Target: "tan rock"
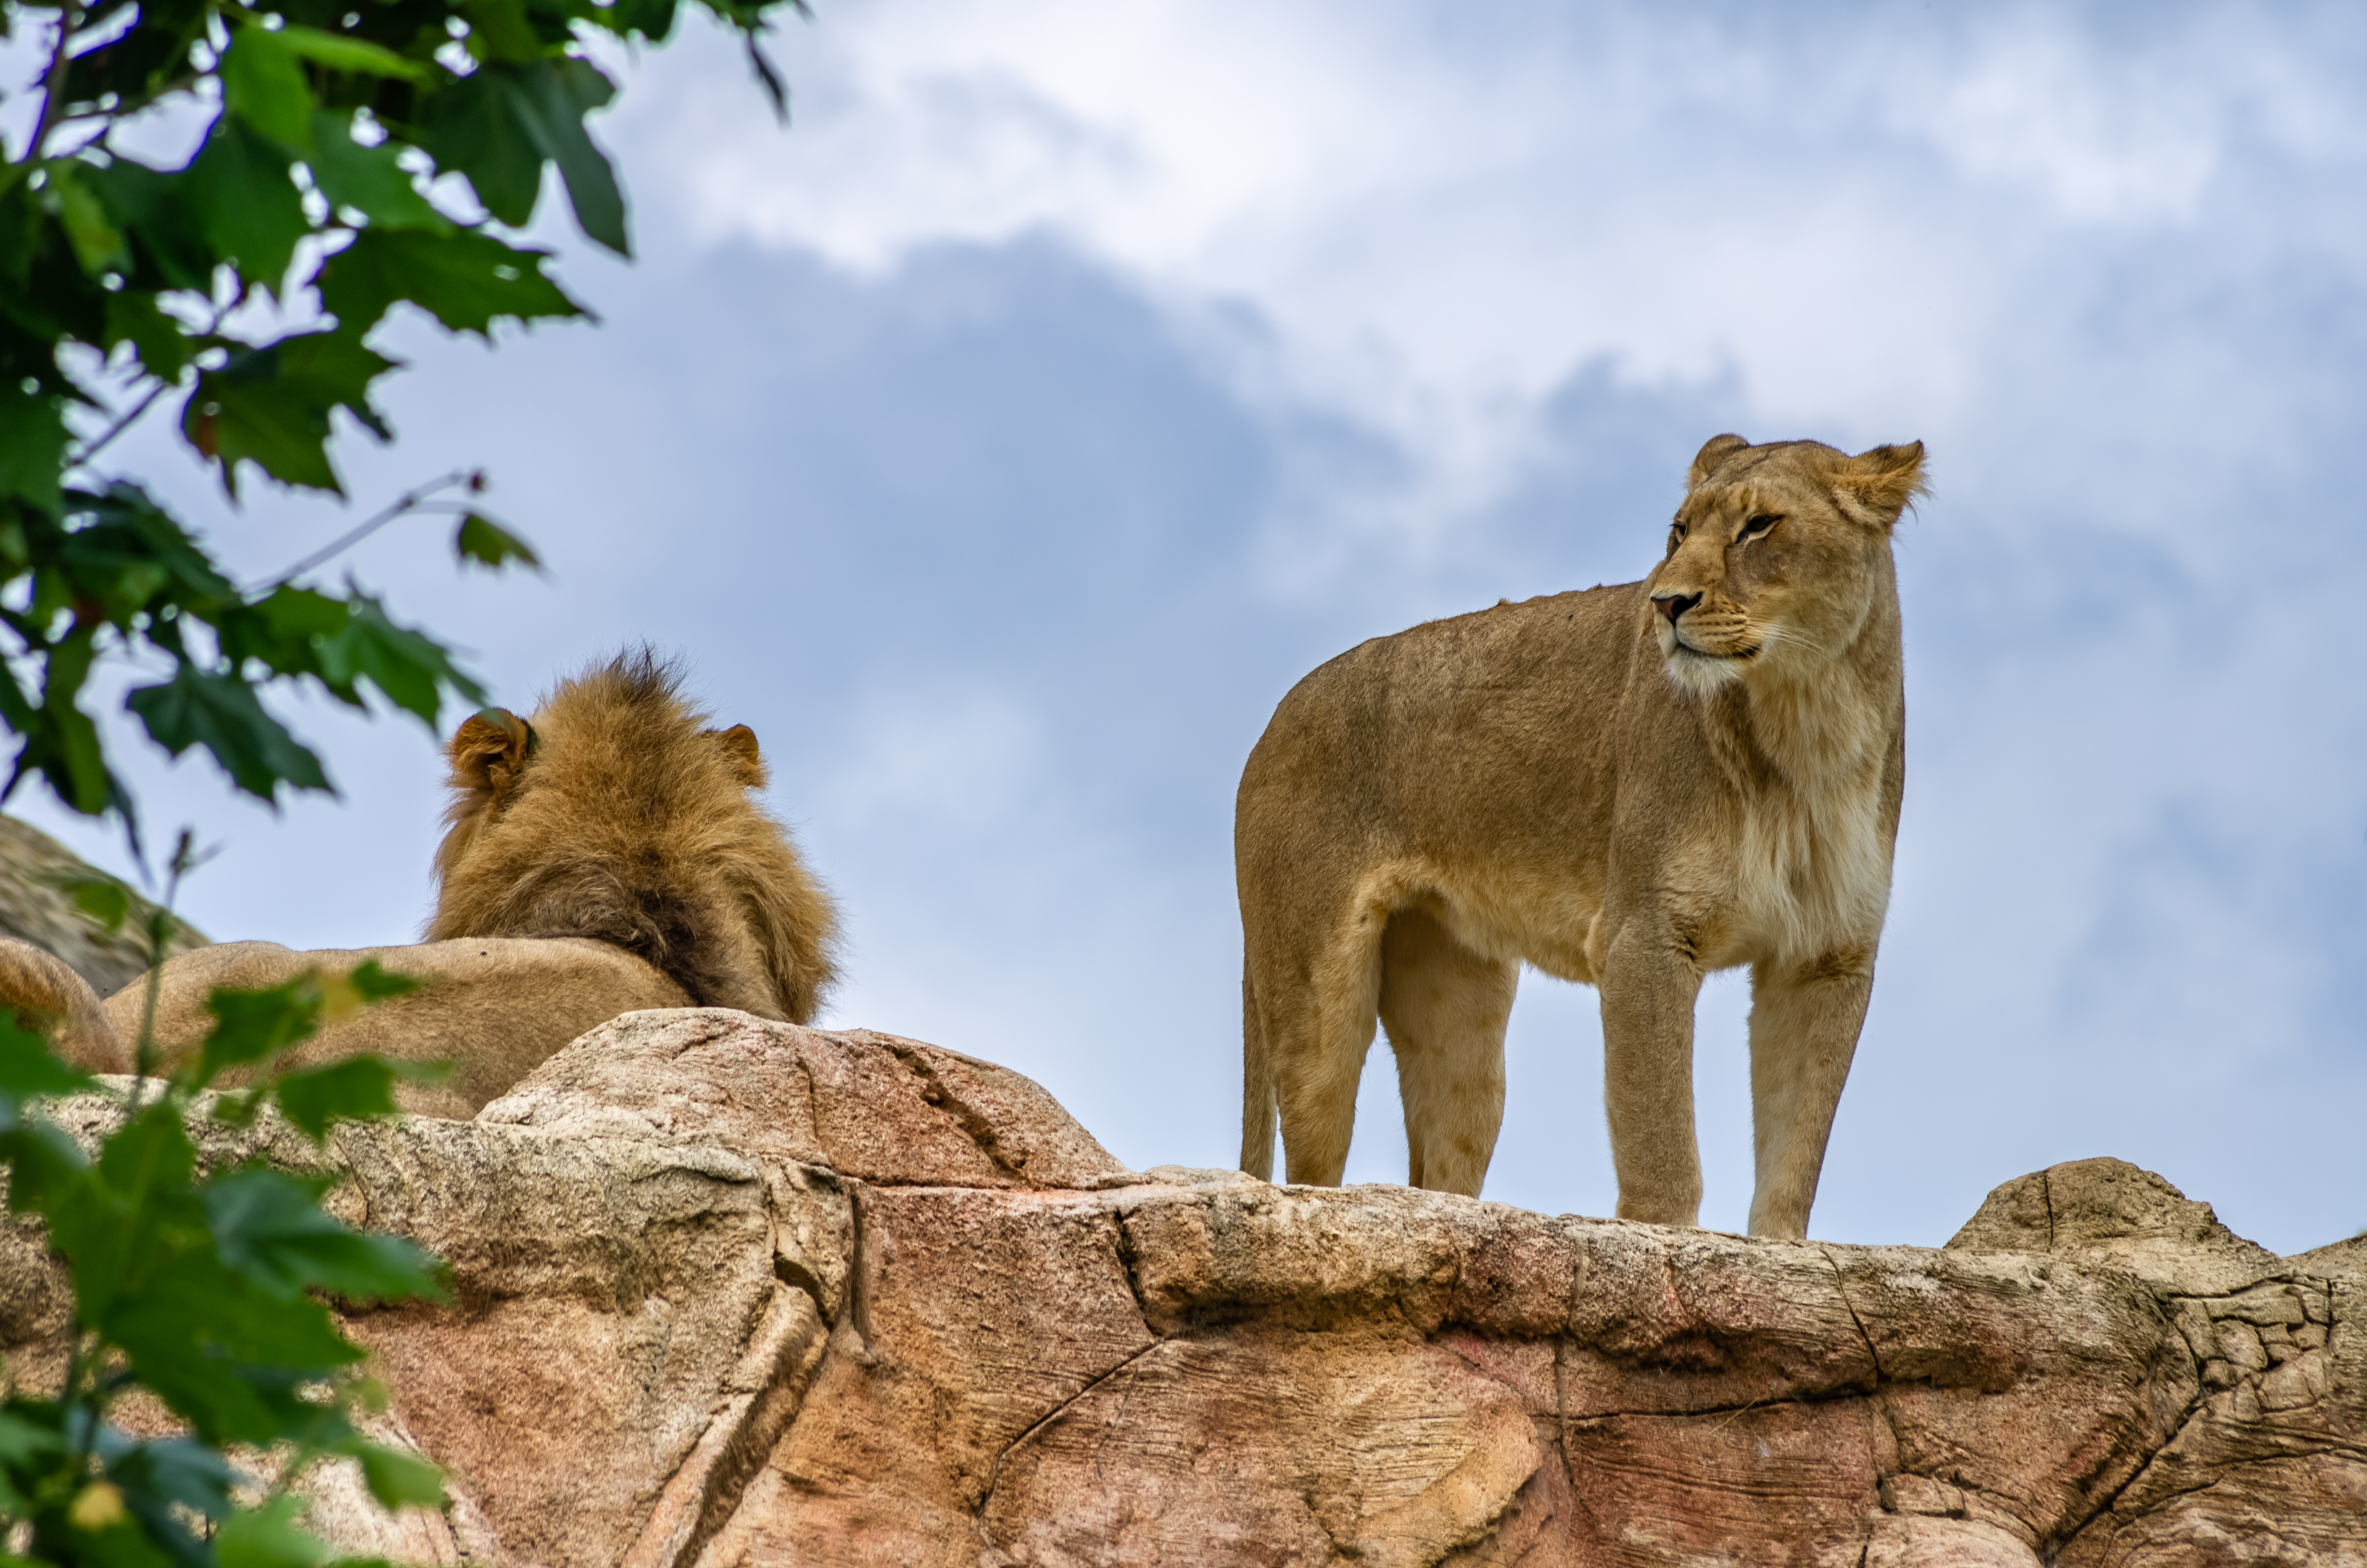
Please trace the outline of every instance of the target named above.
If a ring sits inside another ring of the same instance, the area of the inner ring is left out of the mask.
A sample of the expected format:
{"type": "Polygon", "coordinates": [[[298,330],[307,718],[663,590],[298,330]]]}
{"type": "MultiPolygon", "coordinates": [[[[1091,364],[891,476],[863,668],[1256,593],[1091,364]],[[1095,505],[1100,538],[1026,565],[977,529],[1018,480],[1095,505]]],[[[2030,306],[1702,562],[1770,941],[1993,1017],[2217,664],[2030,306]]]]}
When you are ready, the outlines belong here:
{"type": "MultiPolygon", "coordinates": [[[[103,997],[150,969],[146,925],[157,907],[129,886],[88,865],[49,835],[17,819],[0,815],[0,934],[25,939],[61,959],[103,997]],[[111,932],[80,906],[65,884],[76,880],[95,880],[115,884],[124,892],[130,914],[123,925],[111,932]]],[[[209,945],[207,937],[187,923],[172,920],[164,955],[167,958],[209,945]]]]}
{"type": "MultiPolygon", "coordinates": [[[[282,1127],[203,1131],[210,1158],[259,1154],[344,1172],[340,1212],[419,1239],[451,1261],[455,1304],[354,1315],[394,1396],[386,1431],[448,1467],[455,1502],[443,1517],[383,1520],[346,1475],[317,1478],[313,1519],[346,1546],[416,1562],[730,1568],[760,1564],[1370,1564],[1821,1563],[1958,1568],[2134,1562],[2367,1562],[2367,1273],[2359,1246],[2277,1260],[2153,1176],[2115,1162],[2082,1162],[2007,1183],[1947,1250],[1815,1246],[1560,1216],[1392,1187],[1300,1189],[1176,1166],[1127,1173],[1033,1083],[991,1065],[891,1036],[810,1030],[704,1009],[633,1015],[595,1029],[468,1124],[418,1119],[341,1130],[323,1157],[282,1127]]],[[[0,1238],[0,1324],[14,1367],[34,1369],[62,1327],[62,1283],[23,1230],[0,1238]]],[[[110,1113],[89,1097],[59,1108],[86,1134],[110,1113]]]]}

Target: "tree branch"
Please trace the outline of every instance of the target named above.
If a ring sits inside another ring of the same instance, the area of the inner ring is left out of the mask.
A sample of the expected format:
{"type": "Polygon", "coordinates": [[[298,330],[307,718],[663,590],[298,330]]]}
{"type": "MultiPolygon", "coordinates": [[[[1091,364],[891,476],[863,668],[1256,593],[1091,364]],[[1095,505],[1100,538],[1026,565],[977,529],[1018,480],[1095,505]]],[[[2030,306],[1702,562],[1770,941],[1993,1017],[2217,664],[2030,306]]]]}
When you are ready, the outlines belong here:
{"type": "Polygon", "coordinates": [[[44,73],[42,108],[20,162],[39,161],[49,134],[62,119],[64,80],[70,61],[69,45],[83,8],[78,0],[64,0],[60,8],[58,28],[49,65],[44,73]]]}
{"type": "Polygon", "coordinates": [[[456,471],[409,491],[378,513],[321,550],[302,559],[255,590],[252,597],[258,598],[285,585],[348,550],[387,524],[421,507],[432,495],[456,485],[465,485],[473,490],[482,487],[481,471],[456,471]]]}
{"type": "MultiPolygon", "coordinates": [[[[137,403],[113,422],[107,429],[69,456],[63,469],[69,472],[87,465],[97,453],[137,422],[159,398],[180,384],[178,379],[167,381],[158,377],[157,383],[137,403]]],[[[201,333],[193,335],[208,339],[217,335],[228,315],[245,297],[243,288],[232,300],[216,304],[211,318],[201,333]]]]}

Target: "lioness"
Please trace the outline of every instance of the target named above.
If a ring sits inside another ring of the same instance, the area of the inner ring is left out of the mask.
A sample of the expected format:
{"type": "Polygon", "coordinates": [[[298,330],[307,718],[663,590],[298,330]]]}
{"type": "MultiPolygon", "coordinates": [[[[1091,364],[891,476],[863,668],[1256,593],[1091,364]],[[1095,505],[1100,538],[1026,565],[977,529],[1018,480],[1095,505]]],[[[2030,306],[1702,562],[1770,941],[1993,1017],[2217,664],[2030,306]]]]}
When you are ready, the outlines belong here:
{"type": "Polygon", "coordinates": [[[1245,938],[1243,1171],[1269,1176],[1277,1100],[1290,1181],[1336,1185],[1345,1167],[1360,1074],[1378,1014],[1399,1062],[1413,1185],[1477,1195],[1502,1121],[1503,1041],[1520,963],[1600,987],[1610,1129],[1622,1218],[1693,1225],[1702,1195],[1691,1086],[1693,1005],[1706,971],[1750,964],[1756,1182],[1750,1222],[1753,1234],[1804,1236],[1833,1116],[1868,1005],[1905,774],[1900,621],[1889,535],[1905,505],[1923,489],[1921,443],[1851,455],[1808,440],[1760,445],[1721,434],[1694,458],[1661,562],[1644,582],[1512,603],[1370,641],[1317,669],[1287,694],[1247,762],[1237,799],[1237,877],[1245,938]]]}
{"type": "MultiPolygon", "coordinates": [[[[526,721],[495,708],[465,720],[451,740],[447,832],[435,861],[440,897],[422,945],[303,952],[264,942],[226,943],[179,955],[162,966],[154,1038],[167,1062],[199,1044],[213,1024],[205,1004],[214,987],[267,988],[312,969],[337,975],[368,960],[429,983],[423,990],[331,1021],[287,1059],[297,1066],[370,1051],[394,1059],[453,1059],[449,1080],[397,1091],[405,1110],[469,1117],[577,1036],[624,1011],[720,1005],[786,1021],[809,1022],[834,975],[835,911],[776,823],[752,797],[766,778],[754,735],[745,725],[716,730],[682,698],[677,673],[645,652],[622,656],[559,685],[526,721]]],[[[36,949],[0,949],[0,1002],[58,1020],[60,1048],[86,1070],[129,1072],[149,986],[142,976],[98,1005],[76,974],[36,949]]]]}

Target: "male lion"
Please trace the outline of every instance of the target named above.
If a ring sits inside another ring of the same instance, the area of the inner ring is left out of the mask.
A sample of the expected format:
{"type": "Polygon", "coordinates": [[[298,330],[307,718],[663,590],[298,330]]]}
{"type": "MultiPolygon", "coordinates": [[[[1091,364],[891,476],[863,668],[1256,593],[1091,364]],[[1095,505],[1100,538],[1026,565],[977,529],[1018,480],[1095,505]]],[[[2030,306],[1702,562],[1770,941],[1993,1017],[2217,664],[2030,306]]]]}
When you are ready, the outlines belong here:
{"type": "MultiPolygon", "coordinates": [[[[337,976],[368,960],[428,983],[423,990],[331,1021],[287,1059],[297,1066],[370,1051],[397,1060],[454,1059],[447,1082],[398,1091],[406,1110],[470,1117],[577,1036],[624,1011],[713,1005],[796,1022],[810,1021],[832,978],[836,917],[828,896],[802,865],[782,827],[751,798],[767,776],[748,727],[716,730],[681,697],[677,674],[645,652],[622,656],[559,685],[526,721],[494,708],[464,721],[451,740],[447,833],[435,861],[440,896],[423,945],[307,953],[264,942],[227,943],[182,954],[163,964],[154,1037],[167,1062],[195,1047],[212,1027],[205,1001],[213,988],[277,986],[310,969],[337,976]]],[[[127,1072],[148,993],[144,976],[107,1000],[97,1030],[73,992],[80,978],[21,943],[22,952],[0,950],[0,999],[61,1021],[60,1046],[85,1068],[127,1072]]]]}
{"type": "Polygon", "coordinates": [[[1245,1092],[1242,1169],[1269,1176],[1277,1102],[1290,1181],[1336,1185],[1345,1167],[1361,1067],[1379,1017],[1399,1062],[1413,1185],[1477,1195],[1501,1125],[1503,1043],[1520,962],[1601,989],[1610,1131],[1623,1218],[1693,1225],[1702,1194],[1691,1089],[1693,1005],[1706,971],[1750,964],[1756,1166],[1752,1233],[1803,1237],[1834,1112],[1866,1013],[1905,775],[1900,622],[1889,533],[1921,484],[1921,443],[1849,455],[1813,441],[1758,445],[1721,434],[1694,458],[1661,562],[1644,582],[1512,603],[1368,642],[1317,669],[1285,697],[1247,762],[1236,805],[1237,874],[1244,932],[1245,1092]]]}

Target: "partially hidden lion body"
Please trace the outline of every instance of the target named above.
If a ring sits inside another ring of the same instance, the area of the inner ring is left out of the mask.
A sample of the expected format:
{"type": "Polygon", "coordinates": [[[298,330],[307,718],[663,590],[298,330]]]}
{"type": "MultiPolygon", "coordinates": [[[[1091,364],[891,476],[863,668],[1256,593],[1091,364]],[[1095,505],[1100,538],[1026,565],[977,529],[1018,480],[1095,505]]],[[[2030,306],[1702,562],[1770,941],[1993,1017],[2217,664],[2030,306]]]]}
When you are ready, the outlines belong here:
{"type": "MultiPolygon", "coordinates": [[[[766,778],[754,736],[744,725],[716,731],[682,698],[675,672],[645,653],[620,657],[557,686],[527,719],[492,709],[463,722],[449,744],[451,804],[436,865],[439,900],[423,944],[353,950],[300,951],[264,942],[229,942],[175,957],[160,969],[153,1039],[168,1063],[200,1043],[213,1024],[205,1001],[214,988],[263,989],[311,971],[339,976],[367,960],[425,983],[420,990],[334,1019],[282,1060],[296,1067],[370,1051],[394,1060],[451,1060],[445,1082],[400,1087],[403,1109],[454,1118],[472,1115],[570,1040],[619,1014],[638,1009],[719,1005],[794,1023],[810,1020],[834,974],[835,910],[776,822],[753,798],[766,778]]],[[[62,1050],[86,1070],[127,1072],[149,997],[149,979],[136,979],[106,1001],[95,1026],[86,987],[62,964],[24,943],[0,943],[0,999],[55,1020],[62,1050]]]]}
{"type": "Polygon", "coordinates": [[[1235,858],[1245,941],[1243,1170],[1268,1176],[1277,1110],[1292,1181],[1335,1185],[1343,1174],[1363,1061],[1379,1020],[1397,1056],[1414,1185],[1477,1195],[1491,1158],[1504,1107],[1503,1043],[1520,963],[1599,987],[1620,1216],[1694,1224],[1702,1191],[1691,1087],[1694,1001],[1706,972],[1749,964],[1756,1162],[1752,1233],[1804,1235],[1827,1141],[1868,1004],[1904,781],[1904,699],[1891,528],[1921,483],[1920,443],[1850,456],[1813,441],[1756,446],[1721,435],[1694,460],[1662,561],[1644,582],[1501,605],[1369,642],[1316,670],[1285,697],[1248,761],[1238,794],[1235,858]]]}

